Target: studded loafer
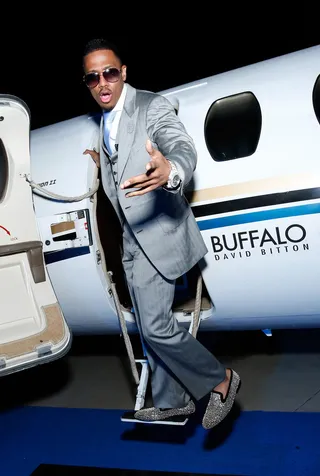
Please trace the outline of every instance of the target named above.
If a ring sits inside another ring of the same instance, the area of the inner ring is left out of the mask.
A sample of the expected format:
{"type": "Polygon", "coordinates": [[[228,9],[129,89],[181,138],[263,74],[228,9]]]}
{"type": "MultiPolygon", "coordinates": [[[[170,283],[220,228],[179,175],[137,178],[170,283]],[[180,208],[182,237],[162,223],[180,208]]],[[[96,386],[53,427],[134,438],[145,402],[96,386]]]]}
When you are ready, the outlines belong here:
{"type": "Polygon", "coordinates": [[[206,409],[202,422],[202,426],[206,429],[210,429],[216,426],[227,416],[231,409],[241,384],[241,381],[239,376],[235,371],[231,369],[230,384],[225,398],[224,400],[221,393],[213,390],[210,394],[209,402],[206,409]]]}
{"type": "Polygon", "coordinates": [[[141,409],[135,412],[134,416],[137,420],[148,421],[159,421],[171,418],[177,416],[186,416],[191,414],[195,412],[195,404],[191,399],[185,407],[177,408],[172,408],[164,409],[152,407],[150,408],[141,409]]]}

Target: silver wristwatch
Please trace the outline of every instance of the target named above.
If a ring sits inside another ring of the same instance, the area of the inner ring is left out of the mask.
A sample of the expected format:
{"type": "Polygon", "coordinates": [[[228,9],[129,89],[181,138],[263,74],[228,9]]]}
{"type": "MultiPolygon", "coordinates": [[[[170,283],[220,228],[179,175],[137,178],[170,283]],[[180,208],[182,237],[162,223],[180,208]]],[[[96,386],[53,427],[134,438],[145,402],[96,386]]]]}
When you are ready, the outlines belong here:
{"type": "Polygon", "coordinates": [[[177,168],[173,162],[169,161],[169,162],[171,166],[171,171],[169,175],[168,181],[165,185],[165,188],[171,189],[175,189],[179,187],[181,180],[177,168]]]}

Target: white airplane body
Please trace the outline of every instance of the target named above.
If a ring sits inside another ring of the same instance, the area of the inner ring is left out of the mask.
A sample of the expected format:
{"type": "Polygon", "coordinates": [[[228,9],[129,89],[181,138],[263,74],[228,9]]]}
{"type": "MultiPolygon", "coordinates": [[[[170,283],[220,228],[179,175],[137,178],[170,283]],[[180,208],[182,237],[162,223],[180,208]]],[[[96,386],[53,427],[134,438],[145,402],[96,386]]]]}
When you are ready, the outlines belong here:
{"type": "MultiPolygon", "coordinates": [[[[320,327],[320,80],[319,69],[320,45],[160,92],[176,105],[177,113],[196,143],[198,163],[187,195],[209,252],[200,264],[203,296],[200,315],[199,331],[320,327]]],[[[89,155],[83,155],[84,149],[97,147],[100,117],[88,114],[31,131],[29,143],[30,119],[26,106],[19,98],[0,95],[0,162],[0,172],[4,178],[8,167],[8,180],[0,179],[0,293],[3,304],[0,320],[0,373],[5,374],[61,356],[69,349],[71,334],[116,334],[120,332],[119,313],[124,317],[129,334],[137,331],[121,265],[120,248],[121,233],[102,189],[84,198],[78,198],[97,186],[98,170],[89,155]],[[41,272],[39,257],[39,241],[42,247],[45,279],[35,279],[36,269],[41,272]],[[33,263],[26,243],[36,244],[38,264],[33,263]],[[55,340],[49,332],[50,325],[58,327],[60,337],[55,340]],[[48,305],[56,308],[50,320],[44,310],[48,305]],[[108,271],[112,272],[116,293],[110,282],[108,271]],[[66,199],[45,196],[46,191],[66,199]]],[[[173,313],[187,327],[195,316],[197,274],[188,273],[177,285],[177,298],[173,313]]]]}

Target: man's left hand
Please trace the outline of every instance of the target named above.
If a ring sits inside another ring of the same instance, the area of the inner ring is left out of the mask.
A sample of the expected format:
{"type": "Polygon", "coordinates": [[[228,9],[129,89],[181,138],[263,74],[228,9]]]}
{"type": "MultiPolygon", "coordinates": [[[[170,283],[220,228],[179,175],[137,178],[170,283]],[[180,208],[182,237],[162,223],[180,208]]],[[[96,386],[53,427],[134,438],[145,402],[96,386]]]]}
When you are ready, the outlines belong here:
{"type": "Polygon", "coordinates": [[[150,160],[146,166],[147,173],[133,177],[125,181],[121,186],[122,189],[133,188],[140,188],[136,191],[127,193],[125,197],[130,197],[140,195],[142,195],[166,184],[170,175],[171,167],[169,161],[163,156],[161,152],[153,148],[150,140],[147,140],[146,149],[150,156],[150,160]]]}

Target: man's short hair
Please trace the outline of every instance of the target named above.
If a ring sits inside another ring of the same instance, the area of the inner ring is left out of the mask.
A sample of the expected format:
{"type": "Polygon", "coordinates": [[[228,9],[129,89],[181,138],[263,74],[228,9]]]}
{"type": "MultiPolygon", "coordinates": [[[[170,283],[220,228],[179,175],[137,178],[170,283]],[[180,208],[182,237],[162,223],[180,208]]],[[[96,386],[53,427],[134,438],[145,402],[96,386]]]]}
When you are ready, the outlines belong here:
{"type": "Polygon", "coordinates": [[[116,57],[117,56],[120,61],[121,65],[122,63],[122,57],[120,52],[117,46],[113,43],[103,38],[96,38],[89,40],[86,44],[83,53],[83,58],[90,53],[94,51],[100,50],[104,50],[104,49],[113,51],[116,57]]]}

